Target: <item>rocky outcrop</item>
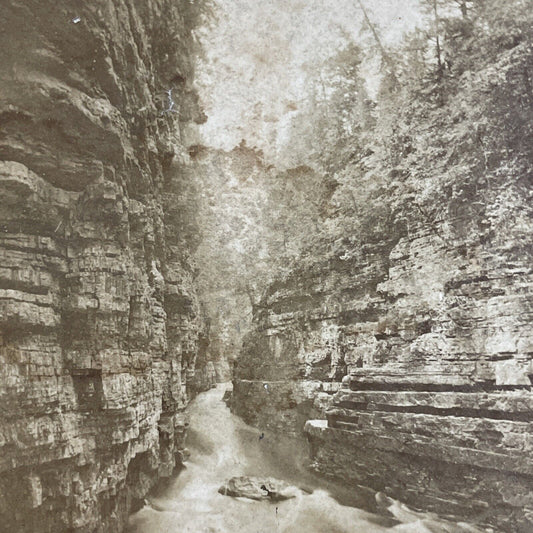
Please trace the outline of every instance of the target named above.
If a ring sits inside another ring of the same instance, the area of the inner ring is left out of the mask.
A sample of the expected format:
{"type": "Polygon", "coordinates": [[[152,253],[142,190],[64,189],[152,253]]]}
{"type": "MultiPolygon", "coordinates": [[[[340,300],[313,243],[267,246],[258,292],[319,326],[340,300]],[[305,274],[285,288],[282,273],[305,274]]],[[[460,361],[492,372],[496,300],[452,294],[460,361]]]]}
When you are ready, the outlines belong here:
{"type": "Polygon", "coordinates": [[[318,173],[304,165],[282,171],[268,163],[260,150],[247,146],[244,140],[230,152],[199,145],[190,147],[194,176],[190,181],[199,189],[200,203],[198,214],[199,229],[202,238],[194,257],[201,267],[197,280],[198,291],[209,318],[209,342],[207,358],[215,362],[213,369],[220,381],[229,381],[231,377],[231,366],[240,351],[244,334],[250,329],[253,309],[274,274],[286,267],[290,257],[295,257],[305,242],[301,235],[307,235],[326,196],[327,189],[318,173]]]}
{"type": "Polygon", "coordinates": [[[220,487],[218,492],[223,495],[234,497],[241,497],[256,500],[266,500],[276,502],[294,498],[300,493],[299,489],[286,483],[286,482],[272,478],[263,478],[244,476],[240,476],[231,478],[220,487]]]}
{"type": "Polygon", "coordinates": [[[185,230],[194,207],[181,198],[181,181],[188,156],[180,141],[180,125],[202,120],[191,85],[191,19],[194,8],[186,1],[99,0],[95,2],[22,2],[6,1],[0,23],[0,159],[0,402],[0,522],[5,530],[37,533],[43,531],[120,532],[128,515],[160,476],[168,476],[181,461],[186,422],[181,412],[187,401],[199,346],[206,341],[188,256],[194,244],[185,230]]]}
{"type": "Polygon", "coordinates": [[[448,107],[416,106],[423,111],[409,125],[395,169],[376,162],[373,155],[344,171],[356,186],[354,202],[361,196],[356,217],[333,220],[340,228],[311,260],[302,258],[291,274],[272,284],[255,313],[254,330],[248,337],[236,366],[232,409],[253,424],[292,432],[305,430],[312,445],[312,463],[316,470],[354,485],[384,492],[415,507],[492,526],[504,531],[531,531],[533,516],[533,472],[531,468],[533,407],[531,389],[533,373],[532,360],[533,277],[529,236],[533,228],[530,180],[531,153],[514,141],[504,145],[500,113],[502,101],[511,102],[505,109],[526,109],[520,99],[507,97],[525,90],[517,75],[531,67],[530,50],[524,45],[502,55],[499,64],[473,76],[470,72],[448,107]],[[489,119],[484,147],[492,160],[476,161],[475,130],[469,131],[452,111],[462,107],[475,110],[478,87],[482,87],[487,101],[480,113],[489,119]],[[431,146],[433,166],[429,169],[421,154],[431,146]],[[440,132],[445,132],[446,149],[436,156],[440,132]],[[488,149],[489,134],[500,140],[488,149]],[[495,70],[501,75],[497,82],[491,76],[495,70]]]}

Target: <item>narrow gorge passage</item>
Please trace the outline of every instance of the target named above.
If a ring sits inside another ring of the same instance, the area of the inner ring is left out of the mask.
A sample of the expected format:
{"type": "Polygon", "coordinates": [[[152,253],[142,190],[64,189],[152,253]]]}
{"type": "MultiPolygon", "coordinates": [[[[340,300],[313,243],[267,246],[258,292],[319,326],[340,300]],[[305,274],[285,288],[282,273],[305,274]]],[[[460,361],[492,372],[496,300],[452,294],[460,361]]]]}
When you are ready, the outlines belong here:
{"type": "Polygon", "coordinates": [[[148,498],[146,506],[131,517],[128,533],[306,533],[393,533],[401,531],[407,533],[468,533],[476,530],[441,522],[422,513],[404,512],[402,518],[408,523],[363,511],[353,506],[358,494],[313,475],[306,468],[305,443],[270,432],[266,433],[247,425],[229,411],[223,400],[227,385],[219,386],[201,394],[186,408],[191,421],[186,442],[191,454],[183,471],[148,498]],[[218,492],[225,481],[235,476],[275,477],[302,489],[295,498],[280,502],[250,500],[223,495],[218,492]]]}
{"type": "Polygon", "coordinates": [[[530,0],[3,0],[0,16],[0,533],[314,532],[331,533],[531,533],[533,526],[533,12],[530,0]]]}

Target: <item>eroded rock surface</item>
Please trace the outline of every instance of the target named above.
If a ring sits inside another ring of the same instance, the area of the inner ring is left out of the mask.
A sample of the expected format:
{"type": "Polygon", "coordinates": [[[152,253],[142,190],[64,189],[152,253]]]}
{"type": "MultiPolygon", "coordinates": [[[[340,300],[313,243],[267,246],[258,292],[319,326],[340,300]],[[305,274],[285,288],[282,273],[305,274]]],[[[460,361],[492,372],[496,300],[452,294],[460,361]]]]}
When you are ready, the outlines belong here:
{"type": "Polygon", "coordinates": [[[194,204],[183,199],[182,174],[188,158],[180,139],[180,127],[186,122],[202,120],[192,88],[190,16],[194,16],[189,2],[118,0],[40,2],[11,0],[3,3],[0,25],[0,257],[0,521],[2,530],[19,532],[64,531],[120,532],[130,509],[138,505],[159,476],[168,476],[180,462],[186,423],[181,412],[188,398],[198,352],[205,348],[205,335],[188,255],[194,245],[186,230],[194,204]]]}

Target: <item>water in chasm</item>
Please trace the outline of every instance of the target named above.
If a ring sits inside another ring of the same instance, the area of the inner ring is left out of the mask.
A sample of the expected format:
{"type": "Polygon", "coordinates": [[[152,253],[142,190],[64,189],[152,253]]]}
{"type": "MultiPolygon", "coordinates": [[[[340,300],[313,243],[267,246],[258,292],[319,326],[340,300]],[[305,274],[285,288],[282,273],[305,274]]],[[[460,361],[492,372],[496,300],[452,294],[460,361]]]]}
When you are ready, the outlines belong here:
{"type": "Polygon", "coordinates": [[[347,533],[409,532],[414,533],[451,533],[461,531],[476,531],[465,525],[457,526],[426,514],[413,512],[395,501],[397,518],[373,514],[353,506],[363,495],[317,477],[305,468],[305,447],[283,436],[263,432],[246,424],[238,417],[232,414],[223,399],[225,392],[232,385],[222,384],[198,396],[187,408],[190,420],[187,442],[191,455],[183,470],[146,500],[146,505],[130,518],[128,533],[347,533]],[[225,481],[235,476],[267,476],[283,480],[300,488],[296,497],[283,501],[259,501],[222,495],[218,491],[225,481]]]}

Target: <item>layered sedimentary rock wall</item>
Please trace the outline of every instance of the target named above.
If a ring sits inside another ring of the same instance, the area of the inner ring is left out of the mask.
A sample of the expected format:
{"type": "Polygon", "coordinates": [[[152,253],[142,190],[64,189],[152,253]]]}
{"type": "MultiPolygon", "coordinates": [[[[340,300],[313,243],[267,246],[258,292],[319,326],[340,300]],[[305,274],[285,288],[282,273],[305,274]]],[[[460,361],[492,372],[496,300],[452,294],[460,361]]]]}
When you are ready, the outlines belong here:
{"type": "Polygon", "coordinates": [[[186,1],[99,0],[95,2],[62,1],[50,2],[9,0],[3,4],[0,26],[0,245],[0,522],[4,531],[121,531],[128,513],[160,476],[168,476],[181,461],[185,423],[181,411],[189,396],[198,352],[205,349],[206,341],[188,256],[193,244],[187,229],[194,205],[181,194],[181,181],[188,156],[180,143],[180,124],[202,120],[192,88],[191,32],[192,5],[186,1]]]}
{"type": "MultiPolygon", "coordinates": [[[[411,126],[412,144],[404,149],[398,168],[379,169],[399,178],[376,191],[371,208],[357,235],[346,234],[326,244],[327,251],[271,286],[255,315],[255,329],[248,337],[236,368],[233,407],[238,414],[261,428],[299,432],[305,429],[311,442],[314,468],[349,484],[379,490],[414,506],[492,526],[503,531],[530,531],[533,526],[533,472],[531,468],[533,405],[532,393],[533,311],[530,233],[533,227],[528,153],[502,144],[484,153],[493,159],[477,165],[475,183],[468,182],[466,164],[460,165],[460,158],[472,157],[479,132],[465,133],[455,149],[451,144],[464,116],[455,118],[449,110],[438,110],[440,131],[445,131],[449,142],[441,160],[435,155],[433,166],[420,173],[415,165],[425,143],[435,143],[437,135],[426,123],[429,111],[411,126]],[[439,179],[448,172],[455,172],[442,195],[439,179]]],[[[518,74],[530,68],[526,46],[504,54],[499,64],[474,80],[470,72],[460,95],[462,103],[452,102],[449,109],[465,106],[475,109],[475,83],[485,87],[486,113],[497,132],[497,104],[519,87],[518,74]]],[[[354,179],[361,179],[360,194],[380,180],[368,167],[353,167],[354,179]]],[[[528,113],[527,100],[506,99],[505,113],[528,113]]]]}
{"type": "MultiPolygon", "coordinates": [[[[499,526],[504,531],[530,531],[533,517],[533,472],[531,468],[533,403],[531,388],[531,323],[532,317],[530,249],[514,245],[532,225],[513,223],[500,225],[499,236],[489,246],[481,243],[444,243],[423,226],[394,244],[365,244],[349,259],[338,258],[311,271],[297,271],[292,278],[271,288],[235,369],[233,410],[258,428],[297,433],[305,429],[312,445],[312,467],[349,484],[383,491],[416,507],[499,526]]],[[[517,211],[524,213],[530,209],[523,198],[517,211]]]]}

